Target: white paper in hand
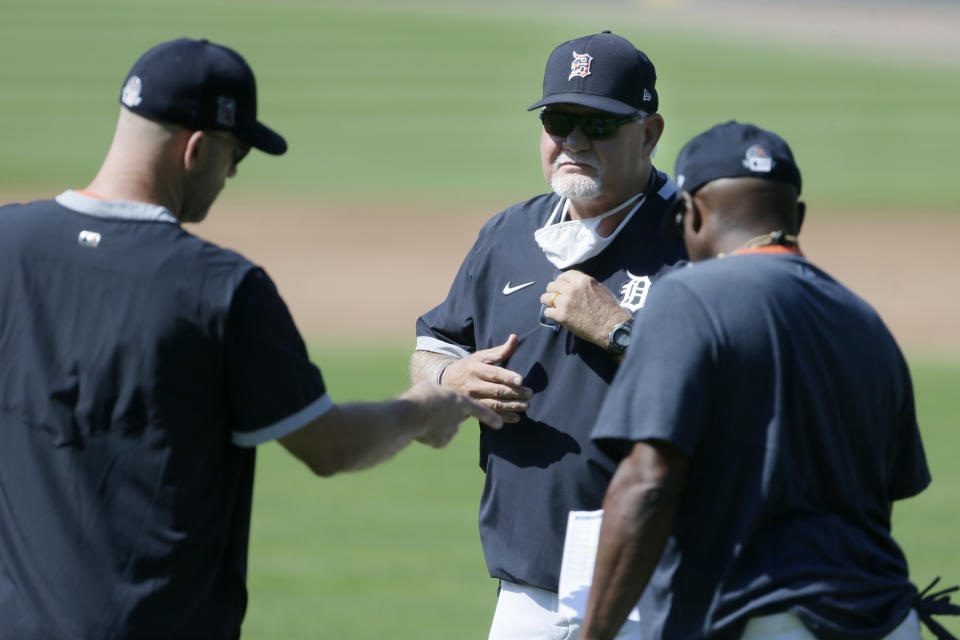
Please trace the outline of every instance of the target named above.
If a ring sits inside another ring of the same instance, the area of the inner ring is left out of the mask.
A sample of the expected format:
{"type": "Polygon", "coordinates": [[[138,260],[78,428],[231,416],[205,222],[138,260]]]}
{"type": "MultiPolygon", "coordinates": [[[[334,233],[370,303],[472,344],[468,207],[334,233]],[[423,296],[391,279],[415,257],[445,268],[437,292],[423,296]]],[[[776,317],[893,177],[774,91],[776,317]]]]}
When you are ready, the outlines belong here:
{"type": "MultiPolygon", "coordinates": [[[[569,513],[560,571],[558,593],[558,613],[577,619],[582,620],[585,614],[597,553],[603,510],[595,511],[570,511],[569,513]]],[[[628,620],[639,621],[639,611],[635,605],[628,616],[628,620]]]]}

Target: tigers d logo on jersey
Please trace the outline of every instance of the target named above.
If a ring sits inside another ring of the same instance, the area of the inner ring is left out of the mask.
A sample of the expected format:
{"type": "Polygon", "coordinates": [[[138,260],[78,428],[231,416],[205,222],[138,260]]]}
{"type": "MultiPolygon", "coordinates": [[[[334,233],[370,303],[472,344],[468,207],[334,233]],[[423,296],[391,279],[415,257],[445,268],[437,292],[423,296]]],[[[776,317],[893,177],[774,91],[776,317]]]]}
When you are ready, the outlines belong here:
{"type": "Polygon", "coordinates": [[[570,80],[576,77],[585,77],[589,76],[591,72],[590,69],[593,57],[588,54],[579,54],[574,51],[572,54],[573,56],[573,60],[571,64],[571,71],[568,80],[570,80]]]}
{"type": "Polygon", "coordinates": [[[621,307],[631,312],[635,312],[644,306],[649,289],[651,285],[651,281],[649,277],[645,275],[641,276],[636,276],[627,271],[629,279],[626,283],[621,286],[620,291],[622,297],[619,303],[621,307]]]}

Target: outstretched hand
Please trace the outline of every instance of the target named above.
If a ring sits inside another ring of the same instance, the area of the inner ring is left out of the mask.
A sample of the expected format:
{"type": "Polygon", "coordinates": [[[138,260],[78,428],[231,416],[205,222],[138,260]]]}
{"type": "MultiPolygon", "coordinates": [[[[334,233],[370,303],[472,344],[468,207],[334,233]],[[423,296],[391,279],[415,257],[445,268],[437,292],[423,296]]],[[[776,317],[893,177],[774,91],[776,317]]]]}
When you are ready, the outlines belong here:
{"type": "MultiPolygon", "coordinates": [[[[519,374],[496,365],[506,360],[516,351],[520,339],[512,333],[502,345],[479,351],[450,363],[444,371],[440,381],[443,386],[451,387],[465,394],[482,405],[498,413],[504,423],[517,423],[520,419],[519,413],[529,409],[529,399],[533,393],[531,389],[523,386],[523,379],[519,374]]],[[[490,424],[486,420],[480,419],[483,423],[490,424]]]]}
{"type": "Polygon", "coordinates": [[[476,418],[493,428],[502,428],[503,420],[495,411],[452,389],[426,383],[418,383],[399,397],[402,399],[414,402],[422,412],[423,432],[417,437],[418,441],[436,448],[441,448],[447,445],[457,433],[460,424],[471,416],[476,418]]]}
{"type": "Polygon", "coordinates": [[[549,282],[540,298],[541,303],[547,306],[543,314],[548,318],[556,321],[577,336],[604,348],[608,347],[609,335],[615,325],[630,318],[631,314],[622,308],[610,290],[594,278],[576,270],[569,270],[560,274],[556,280],[549,282]]]}

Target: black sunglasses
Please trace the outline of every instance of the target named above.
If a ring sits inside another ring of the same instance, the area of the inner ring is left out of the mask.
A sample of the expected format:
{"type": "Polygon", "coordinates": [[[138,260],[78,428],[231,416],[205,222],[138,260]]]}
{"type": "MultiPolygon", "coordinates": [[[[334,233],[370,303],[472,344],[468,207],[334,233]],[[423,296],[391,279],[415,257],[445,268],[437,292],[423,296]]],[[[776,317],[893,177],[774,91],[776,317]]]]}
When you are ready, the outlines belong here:
{"type": "Polygon", "coordinates": [[[224,133],[217,131],[207,131],[207,133],[233,146],[232,153],[232,161],[234,165],[238,165],[247,155],[251,148],[247,143],[239,142],[232,137],[224,133]]]}
{"type": "Polygon", "coordinates": [[[565,138],[578,126],[585,136],[591,140],[615,138],[621,126],[643,119],[647,116],[643,112],[630,116],[573,115],[555,111],[544,110],[539,113],[544,129],[549,135],[565,138]]]}

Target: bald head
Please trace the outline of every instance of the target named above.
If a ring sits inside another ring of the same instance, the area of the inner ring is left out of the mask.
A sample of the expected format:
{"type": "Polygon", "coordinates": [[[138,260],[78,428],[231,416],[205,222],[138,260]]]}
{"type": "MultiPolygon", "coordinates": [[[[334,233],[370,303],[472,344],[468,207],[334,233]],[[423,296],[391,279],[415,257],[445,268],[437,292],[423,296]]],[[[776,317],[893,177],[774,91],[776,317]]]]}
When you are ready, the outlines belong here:
{"type": "Polygon", "coordinates": [[[684,237],[691,259],[696,261],[735,251],[753,238],[776,231],[789,235],[797,235],[802,224],[805,206],[798,200],[799,194],[797,188],[790,184],[762,178],[738,177],[711,180],[693,193],[682,192],[687,211],[684,220],[684,237]]]}
{"type": "Polygon", "coordinates": [[[97,175],[86,190],[108,199],[141,202],[163,206],[182,222],[199,222],[205,218],[209,209],[224,186],[226,179],[236,174],[237,165],[250,148],[232,133],[224,131],[193,131],[177,125],[154,121],[124,109],[120,115],[111,147],[97,175]]]}

